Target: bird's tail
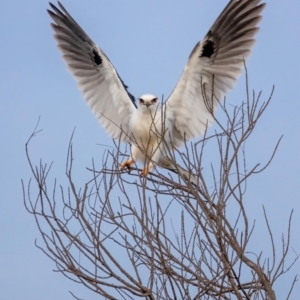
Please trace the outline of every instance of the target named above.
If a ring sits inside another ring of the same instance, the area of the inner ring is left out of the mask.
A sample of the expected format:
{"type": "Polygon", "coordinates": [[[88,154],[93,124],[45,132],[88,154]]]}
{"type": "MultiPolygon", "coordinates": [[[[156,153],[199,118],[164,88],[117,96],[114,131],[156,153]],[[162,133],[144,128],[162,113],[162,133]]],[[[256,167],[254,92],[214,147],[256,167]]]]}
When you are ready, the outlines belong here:
{"type": "Polygon", "coordinates": [[[189,171],[185,170],[185,169],[178,165],[174,166],[175,165],[170,165],[166,168],[169,170],[175,173],[180,175],[183,179],[191,183],[196,186],[198,186],[200,185],[198,181],[196,176],[189,171]]]}

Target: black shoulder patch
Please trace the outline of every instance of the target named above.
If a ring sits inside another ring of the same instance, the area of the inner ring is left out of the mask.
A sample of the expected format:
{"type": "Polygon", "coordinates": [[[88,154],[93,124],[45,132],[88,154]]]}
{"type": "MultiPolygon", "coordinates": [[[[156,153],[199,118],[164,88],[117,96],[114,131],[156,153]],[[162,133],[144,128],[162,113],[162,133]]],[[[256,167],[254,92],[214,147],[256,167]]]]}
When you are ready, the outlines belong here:
{"type": "Polygon", "coordinates": [[[204,46],[203,44],[203,49],[201,54],[200,57],[206,57],[210,58],[215,52],[215,43],[211,40],[206,40],[204,46]]]}
{"type": "Polygon", "coordinates": [[[128,91],[128,87],[121,78],[117,72],[117,75],[123,86],[132,102],[137,109],[137,107],[135,97],[128,91]]]}
{"type": "Polygon", "coordinates": [[[93,58],[94,62],[98,65],[100,65],[102,63],[102,59],[98,53],[95,49],[92,50],[93,58]]]}

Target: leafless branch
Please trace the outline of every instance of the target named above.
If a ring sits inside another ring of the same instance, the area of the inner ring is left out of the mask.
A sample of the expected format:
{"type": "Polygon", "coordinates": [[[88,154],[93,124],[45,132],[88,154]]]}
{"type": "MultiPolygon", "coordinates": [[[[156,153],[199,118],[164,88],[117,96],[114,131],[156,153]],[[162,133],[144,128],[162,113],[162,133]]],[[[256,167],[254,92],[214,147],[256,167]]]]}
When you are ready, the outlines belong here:
{"type": "MultiPolygon", "coordinates": [[[[26,144],[26,154],[33,177],[27,184],[22,180],[24,203],[26,208],[34,217],[43,241],[35,244],[55,263],[57,272],[99,294],[105,299],[134,299],[138,297],[148,299],[266,299],[275,300],[274,283],[292,267],[299,256],[295,252],[295,258],[290,262],[292,211],[289,219],[286,236],[282,236],[282,254],[278,254],[276,243],[277,237],[273,234],[264,206],[263,210],[270,241],[271,250],[265,261],[258,246],[256,254],[250,250],[248,244],[256,225],[244,206],[248,178],[258,174],[270,165],[281,141],[280,137],[268,161],[262,166],[258,163],[248,166],[246,143],[251,143],[251,135],[271,100],[274,88],[266,102],[262,101],[262,92],[251,96],[247,85],[247,100],[238,107],[233,107],[226,101],[220,103],[221,111],[228,122],[215,121],[219,128],[210,136],[207,131],[202,139],[195,143],[187,143],[181,151],[164,144],[168,158],[177,169],[171,172],[158,166],[145,178],[139,177],[138,166],[133,167],[130,174],[119,170],[120,162],[128,153],[118,142],[105,150],[101,163],[93,160],[86,172],[90,179],[81,187],[76,186],[74,178],[73,133],[68,148],[65,174],[68,184],[59,184],[55,178],[52,184],[50,178],[52,165],[40,161],[36,166],[32,159],[29,147],[32,140],[40,132],[37,125],[26,144]],[[211,163],[211,170],[202,166],[209,158],[210,150],[215,144],[218,149],[218,158],[211,163]],[[190,176],[182,176],[180,171],[183,165],[190,176]]],[[[297,279],[296,275],[287,294],[289,299],[297,279]]]]}

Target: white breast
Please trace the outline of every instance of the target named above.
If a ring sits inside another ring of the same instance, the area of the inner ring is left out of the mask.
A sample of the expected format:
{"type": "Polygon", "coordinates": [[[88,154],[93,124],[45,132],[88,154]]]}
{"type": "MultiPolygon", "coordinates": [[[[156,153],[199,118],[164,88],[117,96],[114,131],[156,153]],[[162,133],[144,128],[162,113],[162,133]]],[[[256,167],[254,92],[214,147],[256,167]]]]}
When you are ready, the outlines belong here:
{"type": "Polygon", "coordinates": [[[136,110],[132,117],[129,125],[129,129],[131,134],[132,148],[132,157],[135,161],[138,160],[145,162],[145,155],[152,157],[157,149],[159,142],[159,136],[161,131],[160,124],[158,117],[161,113],[157,112],[157,117],[153,118],[149,112],[141,112],[140,110],[136,110]]]}

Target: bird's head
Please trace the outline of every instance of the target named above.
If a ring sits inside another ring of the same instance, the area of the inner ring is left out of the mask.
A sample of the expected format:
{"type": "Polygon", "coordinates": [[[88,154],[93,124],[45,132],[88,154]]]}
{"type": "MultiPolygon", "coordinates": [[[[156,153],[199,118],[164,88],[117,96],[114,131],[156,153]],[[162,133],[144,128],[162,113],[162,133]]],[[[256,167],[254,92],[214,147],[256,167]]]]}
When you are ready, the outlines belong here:
{"type": "Polygon", "coordinates": [[[148,111],[155,112],[157,109],[157,105],[158,107],[159,102],[157,97],[151,94],[143,94],[139,99],[139,108],[144,111],[148,111]]]}

